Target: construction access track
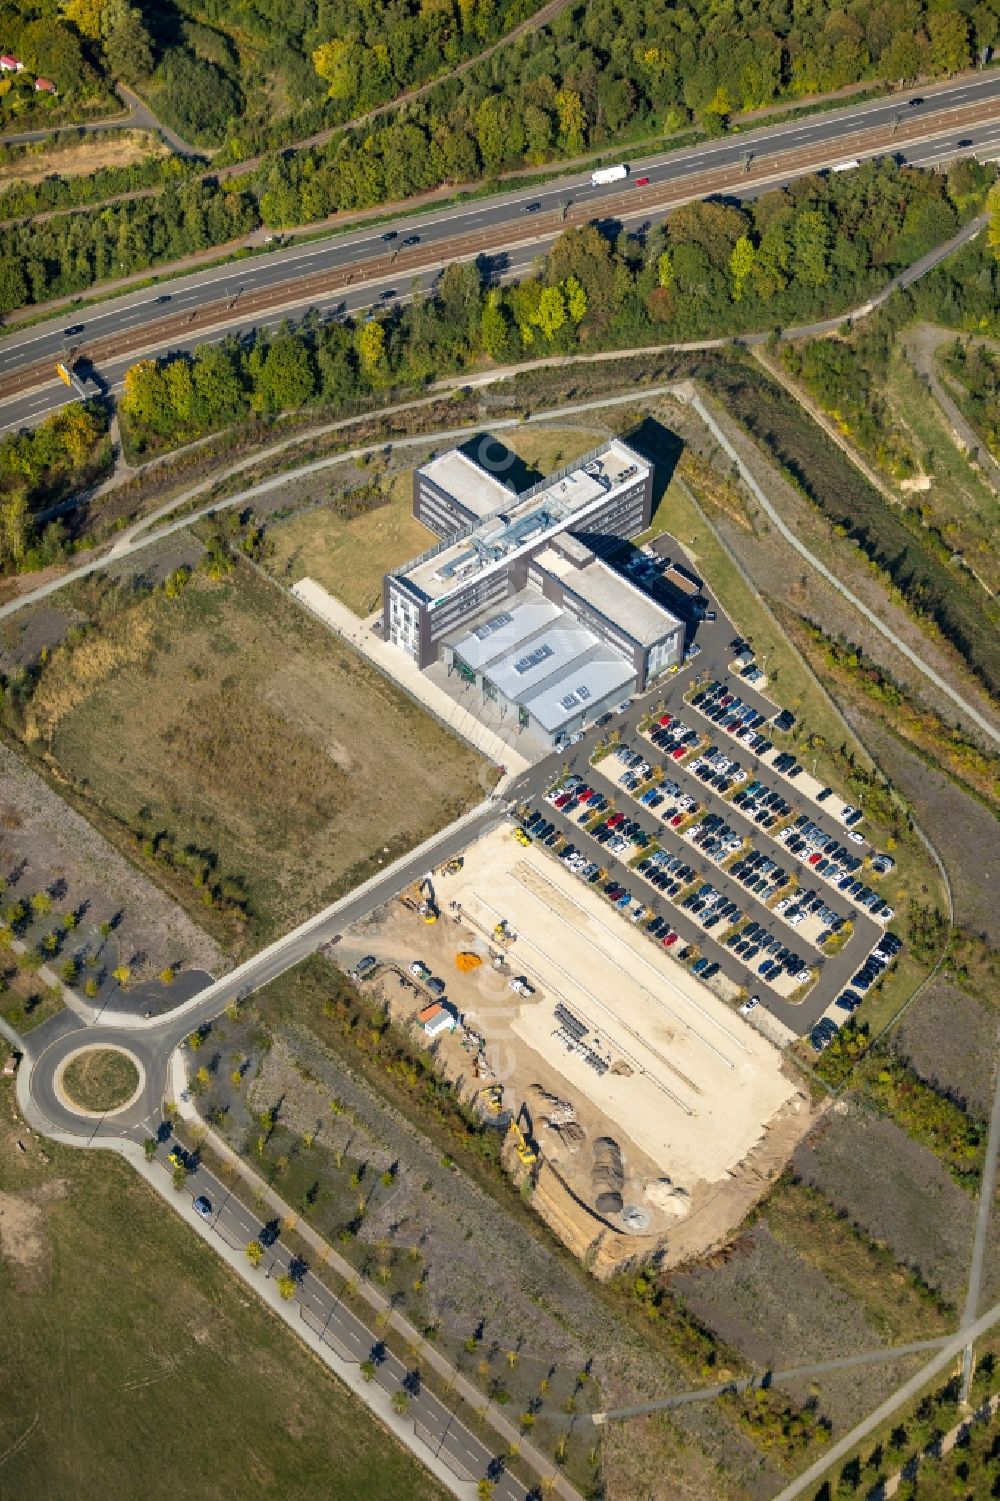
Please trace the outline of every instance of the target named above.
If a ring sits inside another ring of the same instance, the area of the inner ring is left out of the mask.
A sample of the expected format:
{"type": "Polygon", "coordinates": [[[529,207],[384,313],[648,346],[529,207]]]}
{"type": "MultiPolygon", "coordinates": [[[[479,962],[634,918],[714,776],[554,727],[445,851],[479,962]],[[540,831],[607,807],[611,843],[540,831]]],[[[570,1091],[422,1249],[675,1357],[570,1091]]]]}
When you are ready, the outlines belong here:
{"type": "MultiPolygon", "coordinates": [[[[599,219],[625,221],[640,219],[697,200],[728,193],[739,195],[828,168],[831,164],[895,151],[912,144],[930,145],[953,137],[963,129],[1000,121],[1000,100],[990,100],[907,119],[901,114],[892,127],[881,126],[762,158],[756,167],[749,151],[747,163],[694,171],[670,182],[639,187],[631,184],[620,193],[601,198],[597,215],[594,202],[545,211],[532,218],[528,234],[521,202],[511,205],[511,222],[454,236],[447,240],[400,248],[228,299],[204,303],[192,311],[156,319],[135,330],[114,334],[76,349],[96,367],[112,359],[148,357],[166,352],[174,341],[189,343],[193,335],[218,333],[235,324],[246,325],[248,314],[267,314],[308,307],[311,302],[402,275],[411,276],[484,255],[538,246],[539,252],[565,228],[599,219]]],[[[51,383],[55,375],[52,359],[44,359],[0,377],[0,402],[51,383]]]]}

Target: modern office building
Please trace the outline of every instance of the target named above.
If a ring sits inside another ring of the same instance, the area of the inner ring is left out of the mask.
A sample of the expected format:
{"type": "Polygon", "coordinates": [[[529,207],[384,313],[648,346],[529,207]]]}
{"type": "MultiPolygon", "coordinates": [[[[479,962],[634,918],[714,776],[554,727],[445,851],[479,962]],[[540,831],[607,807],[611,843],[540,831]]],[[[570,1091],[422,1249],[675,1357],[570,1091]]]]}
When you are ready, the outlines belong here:
{"type": "Polygon", "coordinates": [[[442,541],[398,573],[387,575],[383,585],[384,625],[388,638],[424,669],[438,661],[481,688],[482,694],[550,744],[561,740],[680,661],[684,646],[684,624],[602,559],[602,555],[648,527],[652,510],[653,468],[622,441],[614,440],[518,495],[458,449],[439,456],[414,474],[414,515],[442,536],[442,541]]]}

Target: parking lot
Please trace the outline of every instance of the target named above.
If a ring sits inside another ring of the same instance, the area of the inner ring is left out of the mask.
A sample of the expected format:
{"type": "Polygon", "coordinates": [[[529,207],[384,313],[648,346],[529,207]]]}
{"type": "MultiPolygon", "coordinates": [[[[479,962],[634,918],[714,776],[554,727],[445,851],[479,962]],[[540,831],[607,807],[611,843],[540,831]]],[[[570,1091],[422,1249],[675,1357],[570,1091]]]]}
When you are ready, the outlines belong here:
{"type": "Polygon", "coordinates": [[[873,983],[898,953],[897,939],[878,949],[894,911],[878,890],[880,878],[892,870],[892,856],[869,848],[860,812],[823,784],[785,748],[782,727],[795,722],[754,685],[765,681],[750,652],[717,606],[689,627],[698,648],[682,670],[607,722],[593,728],[563,752],[569,770],[556,773],[551,758],[521,783],[528,819],[585,883],[602,890],[634,927],[726,996],[741,988],[794,1035],[810,1034],[823,1016],[831,1019],[813,1045],[824,1046],[833,1028],[861,1004],[871,966],[873,983]],[[589,760],[595,745],[614,730],[618,743],[594,765],[589,760]],[[651,717],[648,705],[655,697],[665,712],[651,717]]]}

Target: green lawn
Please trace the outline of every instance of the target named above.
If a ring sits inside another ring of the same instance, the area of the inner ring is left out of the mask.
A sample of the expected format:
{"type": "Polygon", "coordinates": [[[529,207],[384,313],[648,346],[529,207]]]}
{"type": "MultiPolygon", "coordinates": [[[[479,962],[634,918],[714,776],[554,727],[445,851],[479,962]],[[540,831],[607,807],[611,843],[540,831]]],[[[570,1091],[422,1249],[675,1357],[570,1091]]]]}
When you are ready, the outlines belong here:
{"type": "Polygon", "coordinates": [[[44,1144],[50,1162],[42,1162],[37,1141],[20,1154],[12,1127],[13,1087],[5,1082],[0,1095],[4,1128],[0,1135],[0,1204],[3,1208],[0,1309],[5,1344],[0,1376],[0,1493],[12,1497],[120,1501],[175,1501],[180,1495],[211,1501],[239,1495],[295,1501],[436,1501],[446,1493],[224,1268],[211,1251],[115,1157],[44,1144]]]}
{"type": "Polygon", "coordinates": [[[410,473],[402,473],[379,482],[385,501],[350,517],[339,514],[336,506],[319,505],[267,525],[267,538],[273,549],[267,565],[275,577],[292,584],[305,576],[312,577],[362,618],[381,606],[383,574],[409,561],[435,543],[437,537],[412,516],[412,483],[410,473]]]}

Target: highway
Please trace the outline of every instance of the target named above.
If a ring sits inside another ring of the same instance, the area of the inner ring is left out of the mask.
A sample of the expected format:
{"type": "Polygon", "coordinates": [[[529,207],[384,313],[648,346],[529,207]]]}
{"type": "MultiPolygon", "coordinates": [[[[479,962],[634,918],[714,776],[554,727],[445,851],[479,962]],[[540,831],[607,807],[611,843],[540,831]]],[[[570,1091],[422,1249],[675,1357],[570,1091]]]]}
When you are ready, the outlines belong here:
{"type": "Polygon", "coordinates": [[[570,224],[606,219],[635,227],[679,203],[716,194],[747,198],[811,170],[890,152],[909,164],[931,166],[963,154],[1000,155],[1000,70],[906,95],[832,111],[631,162],[629,182],[593,188],[588,173],[570,174],[546,185],[423,211],[374,228],[369,226],[198,272],[122,296],[78,313],[64,312],[45,323],[13,330],[0,343],[0,430],[32,421],[74,397],[58,380],[51,367],[69,342],[90,358],[111,391],[116,389],[128,364],[140,355],[190,348],[209,337],[274,323],[309,306],[357,313],[390,292],[400,301],[417,275],[426,285],[452,260],[482,258],[488,274],[500,278],[520,272],[570,224]]]}

